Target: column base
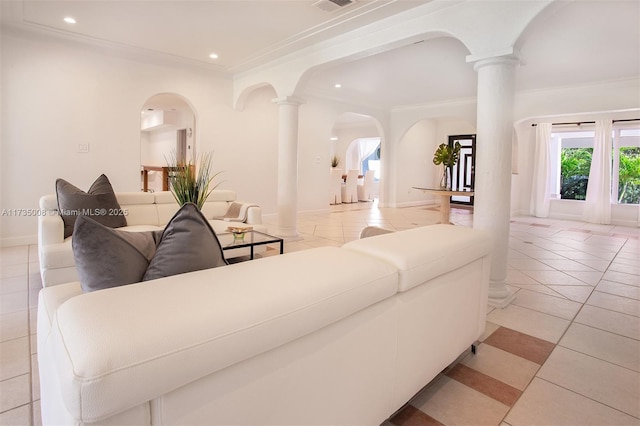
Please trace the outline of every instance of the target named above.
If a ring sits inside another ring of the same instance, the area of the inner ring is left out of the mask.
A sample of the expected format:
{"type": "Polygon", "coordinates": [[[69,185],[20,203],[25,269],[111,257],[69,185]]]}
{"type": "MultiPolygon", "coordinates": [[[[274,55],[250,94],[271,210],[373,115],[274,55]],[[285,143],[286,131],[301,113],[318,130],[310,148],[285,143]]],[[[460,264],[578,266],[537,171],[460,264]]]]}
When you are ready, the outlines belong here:
{"type": "Polygon", "coordinates": [[[514,300],[516,296],[515,292],[508,287],[504,281],[496,282],[490,281],[489,288],[488,302],[489,306],[495,307],[501,309],[506,307],[514,300]]]}

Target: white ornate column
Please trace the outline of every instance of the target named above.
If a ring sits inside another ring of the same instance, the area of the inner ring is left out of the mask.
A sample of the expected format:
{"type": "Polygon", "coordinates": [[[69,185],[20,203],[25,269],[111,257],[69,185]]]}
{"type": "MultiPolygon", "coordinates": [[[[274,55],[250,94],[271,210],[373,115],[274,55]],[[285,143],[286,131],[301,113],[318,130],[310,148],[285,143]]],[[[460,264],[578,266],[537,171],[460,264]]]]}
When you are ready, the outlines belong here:
{"type": "Polygon", "coordinates": [[[504,308],[514,299],[515,293],[506,285],[507,263],[510,219],[513,120],[515,69],[521,63],[515,54],[482,59],[475,62],[474,69],[478,72],[477,107],[477,130],[474,216],[473,227],[489,231],[494,239],[494,247],[491,264],[489,296],[489,305],[504,308]]]}
{"type": "Polygon", "coordinates": [[[296,239],[300,237],[297,231],[297,206],[298,172],[298,118],[299,106],[304,102],[300,99],[288,96],[273,100],[279,107],[278,154],[278,186],[277,197],[278,217],[277,228],[274,234],[287,239],[296,239]]]}

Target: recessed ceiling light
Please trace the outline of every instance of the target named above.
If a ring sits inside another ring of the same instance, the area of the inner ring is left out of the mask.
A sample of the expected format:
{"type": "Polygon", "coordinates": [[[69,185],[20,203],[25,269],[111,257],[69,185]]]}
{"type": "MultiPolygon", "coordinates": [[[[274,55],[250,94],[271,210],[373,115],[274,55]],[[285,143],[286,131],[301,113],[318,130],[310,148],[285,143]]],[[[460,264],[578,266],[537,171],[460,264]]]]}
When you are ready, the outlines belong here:
{"type": "Polygon", "coordinates": [[[218,57],[219,57],[217,53],[212,53],[208,56],[212,59],[218,59],[218,57]]]}
{"type": "Polygon", "coordinates": [[[64,18],[64,22],[65,22],[69,24],[75,24],[76,22],[76,20],[72,17],[66,17],[64,18]]]}
{"type": "Polygon", "coordinates": [[[333,86],[336,88],[340,88],[343,86],[339,83],[337,83],[333,86]]]}

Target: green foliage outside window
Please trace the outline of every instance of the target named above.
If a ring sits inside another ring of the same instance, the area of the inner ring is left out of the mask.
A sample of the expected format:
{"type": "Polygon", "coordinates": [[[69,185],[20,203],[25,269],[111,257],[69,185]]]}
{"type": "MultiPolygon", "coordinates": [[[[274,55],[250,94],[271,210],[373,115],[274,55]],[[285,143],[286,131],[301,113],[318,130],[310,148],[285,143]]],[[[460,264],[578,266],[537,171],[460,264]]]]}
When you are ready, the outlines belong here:
{"type": "MultiPolygon", "coordinates": [[[[561,188],[560,193],[562,199],[585,200],[586,193],[593,149],[589,148],[562,148],[561,153],[561,188]]],[[[621,204],[640,204],[640,147],[621,147],[620,151],[618,197],[617,202],[621,204]]]]}
{"type": "Polygon", "coordinates": [[[640,148],[636,147],[621,147],[620,151],[619,176],[618,203],[631,204],[640,204],[640,148]]]}
{"type": "Polygon", "coordinates": [[[561,151],[561,187],[560,191],[561,199],[569,199],[584,200],[586,197],[586,192],[591,163],[593,148],[563,148],[561,151]]]}

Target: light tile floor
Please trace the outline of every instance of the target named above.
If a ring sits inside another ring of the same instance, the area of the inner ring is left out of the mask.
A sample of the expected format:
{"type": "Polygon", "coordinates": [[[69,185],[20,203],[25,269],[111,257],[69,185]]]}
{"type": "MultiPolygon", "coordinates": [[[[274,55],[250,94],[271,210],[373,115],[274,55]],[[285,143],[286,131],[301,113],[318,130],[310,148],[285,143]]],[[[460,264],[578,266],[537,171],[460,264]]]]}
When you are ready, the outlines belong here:
{"type": "MultiPolygon", "coordinates": [[[[472,425],[640,425],[640,228],[597,225],[568,221],[515,217],[511,223],[508,282],[517,293],[515,301],[505,309],[489,309],[486,329],[476,355],[465,354],[459,363],[438,376],[406,406],[384,424],[409,425],[465,424],[472,425]]],[[[0,425],[40,425],[36,335],[37,294],[41,286],[36,246],[19,246],[0,249],[0,425]]],[[[437,209],[427,207],[379,208],[376,202],[334,206],[329,213],[304,213],[299,215],[298,226],[303,240],[284,243],[286,252],[325,246],[338,246],[357,237],[364,226],[373,225],[399,230],[437,223],[439,215],[437,209]]],[[[452,222],[461,226],[472,226],[472,215],[469,210],[453,208],[452,222]]]]}

